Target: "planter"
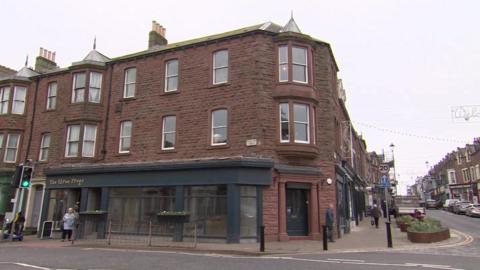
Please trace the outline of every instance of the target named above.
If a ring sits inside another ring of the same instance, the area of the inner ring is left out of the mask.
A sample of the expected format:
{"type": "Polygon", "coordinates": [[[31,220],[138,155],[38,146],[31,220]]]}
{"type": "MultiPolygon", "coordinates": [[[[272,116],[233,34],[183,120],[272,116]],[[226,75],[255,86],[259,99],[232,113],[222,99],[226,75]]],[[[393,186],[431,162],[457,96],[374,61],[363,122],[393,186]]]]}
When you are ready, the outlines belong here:
{"type": "Polygon", "coordinates": [[[398,227],[399,227],[401,232],[407,232],[407,230],[410,224],[405,222],[398,222],[398,227]]]}
{"type": "Polygon", "coordinates": [[[442,241],[450,238],[450,233],[448,228],[445,228],[440,231],[436,232],[417,232],[407,231],[407,235],[409,240],[414,243],[430,243],[442,241]]]}
{"type": "Polygon", "coordinates": [[[172,223],[184,223],[189,222],[190,215],[188,214],[179,214],[161,213],[157,213],[157,218],[159,222],[172,223]]]}

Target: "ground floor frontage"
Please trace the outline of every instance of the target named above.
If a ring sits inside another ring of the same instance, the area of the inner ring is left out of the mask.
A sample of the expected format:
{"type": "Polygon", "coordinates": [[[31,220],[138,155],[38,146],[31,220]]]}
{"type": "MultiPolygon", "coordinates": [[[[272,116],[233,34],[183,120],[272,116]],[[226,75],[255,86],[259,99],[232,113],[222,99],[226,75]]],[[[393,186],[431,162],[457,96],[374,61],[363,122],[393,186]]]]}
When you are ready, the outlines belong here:
{"type": "Polygon", "coordinates": [[[458,199],[464,201],[469,201],[474,203],[478,203],[479,201],[479,187],[478,187],[480,183],[474,182],[466,184],[451,184],[449,185],[450,193],[450,198],[454,199],[458,199]]]}
{"type": "Polygon", "coordinates": [[[107,233],[170,236],[176,241],[195,236],[201,241],[211,241],[233,243],[258,241],[262,226],[264,226],[266,241],[309,240],[321,240],[325,214],[328,204],[333,204],[336,218],[335,235],[339,238],[362,219],[365,207],[365,195],[361,186],[354,180],[350,181],[344,177],[341,181],[332,174],[321,172],[319,168],[275,164],[271,159],[233,158],[232,159],[145,163],[137,164],[78,165],[67,167],[49,168],[45,170],[44,186],[37,183],[32,186],[28,202],[29,211],[27,221],[38,228],[38,235],[45,235],[45,228],[55,231],[60,231],[62,217],[69,207],[75,209],[79,217],[78,236],[84,238],[105,238],[107,233]]]}

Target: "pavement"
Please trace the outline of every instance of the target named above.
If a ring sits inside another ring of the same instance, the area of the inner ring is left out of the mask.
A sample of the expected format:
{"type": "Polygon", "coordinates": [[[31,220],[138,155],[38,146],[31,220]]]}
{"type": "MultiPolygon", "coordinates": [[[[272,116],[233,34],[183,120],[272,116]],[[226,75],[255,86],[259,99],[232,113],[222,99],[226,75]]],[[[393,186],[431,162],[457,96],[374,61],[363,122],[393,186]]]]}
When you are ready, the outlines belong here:
{"type": "Polygon", "coordinates": [[[22,242],[0,241],[0,246],[30,247],[37,248],[53,248],[72,247],[89,249],[93,248],[110,249],[160,250],[166,250],[175,252],[204,253],[257,256],[266,255],[310,254],[331,253],[386,251],[394,252],[399,251],[432,248],[448,248],[465,245],[470,243],[474,240],[469,234],[450,229],[451,238],[440,242],[425,244],[419,244],[410,242],[407,238],[407,234],[401,232],[395,225],[394,219],[392,219],[392,232],[393,248],[387,248],[387,238],[385,220],[381,220],[380,225],[378,229],[370,225],[370,219],[366,218],[357,226],[352,228],[350,233],[344,235],[333,243],[328,243],[328,251],[323,251],[323,241],[303,240],[294,240],[286,242],[265,242],[265,252],[259,252],[259,243],[224,244],[226,243],[197,243],[196,247],[192,242],[176,243],[166,243],[162,246],[149,247],[145,245],[131,245],[131,243],[123,243],[108,245],[104,241],[100,242],[96,241],[89,241],[63,242],[57,239],[42,240],[34,236],[26,236],[22,242]]]}

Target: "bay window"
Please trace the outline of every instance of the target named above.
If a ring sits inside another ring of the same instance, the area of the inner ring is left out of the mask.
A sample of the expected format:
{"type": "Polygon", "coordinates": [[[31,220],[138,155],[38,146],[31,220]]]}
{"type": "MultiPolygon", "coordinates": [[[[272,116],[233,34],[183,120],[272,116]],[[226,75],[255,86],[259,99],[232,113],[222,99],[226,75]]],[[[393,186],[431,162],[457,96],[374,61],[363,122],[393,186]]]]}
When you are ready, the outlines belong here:
{"type": "Polygon", "coordinates": [[[7,114],[8,112],[9,103],[10,91],[10,87],[4,87],[0,88],[0,114],[7,114]]]}
{"type": "Polygon", "coordinates": [[[286,82],[293,81],[293,82],[306,84],[309,80],[308,75],[308,51],[306,47],[295,46],[287,45],[278,46],[278,78],[279,82],[286,82]]]}
{"type": "Polygon", "coordinates": [[[310,106],[306,104],[296,103],[279,103],[279,119],[280,141],[282,143],[296,143],[309,144],[311,140],[310,138],[312,130],[310,122],[310,106]],[[294,121],[290,121],[291,118],[294,121]]]}
{"type": "Polygon", "coordinates": [[[12,114],[23,114],[25,109],[26,91],[27,90],[26,87],[24,87],[16,86],[15,88],[14,86],[13,103],[12,110],[12,114]]]}

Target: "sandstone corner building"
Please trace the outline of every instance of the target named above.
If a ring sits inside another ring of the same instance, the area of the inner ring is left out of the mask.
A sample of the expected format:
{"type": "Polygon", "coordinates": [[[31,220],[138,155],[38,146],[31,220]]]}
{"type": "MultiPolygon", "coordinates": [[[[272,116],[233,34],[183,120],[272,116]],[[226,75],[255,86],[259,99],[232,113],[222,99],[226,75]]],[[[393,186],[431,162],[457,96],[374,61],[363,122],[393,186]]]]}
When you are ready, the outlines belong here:
{"type": "MultiPolygon", "coordinates": [[[[107,222],[112,223],[112,233],[145,233],[149,221],[158,224],[159,233],[173,235],[178,240],[191,236],[195,225],[201,241],[224,241],[230,243],[254,241],[258,238],[260,226],[264,224],[267,241],[285,241],[299,239],[320,239],[328,204],[335,204],[335,237],[340,237],[363,218],[366,204],[374,195],[366,189],[378,179],[378,157],[366,150],[366,142],[352,127],[345,105],[345,91],[337,76],[338,68],[329,44],[302,33],[292,18],[284,27],[269,22],[224,33],[179,43],[168,44],[163,27],[153,21],[147,50],[111,59],[94,49],[83,59],[63,69],[55,64],[55,53],[41,49],[34,69],[26,67],[17,73],[10,72],[0,79],[0,146],[3,200],[10,191],[8,183],[17,165],[31,158],[35,168],[35,175],[24,202],[28,228],[39,231],[44,221],[52,221],[55,229],[59,228],[62,216],[70,206],[79,210],[81,221],[81,237],[104,237],[107,222]],[[189,220],[185,223],[162,227],[157,215],[165,211],[189,213],[189,220]]],[[[8,202],[4,201],[0,213],[8,212],[8,202]]]]}

